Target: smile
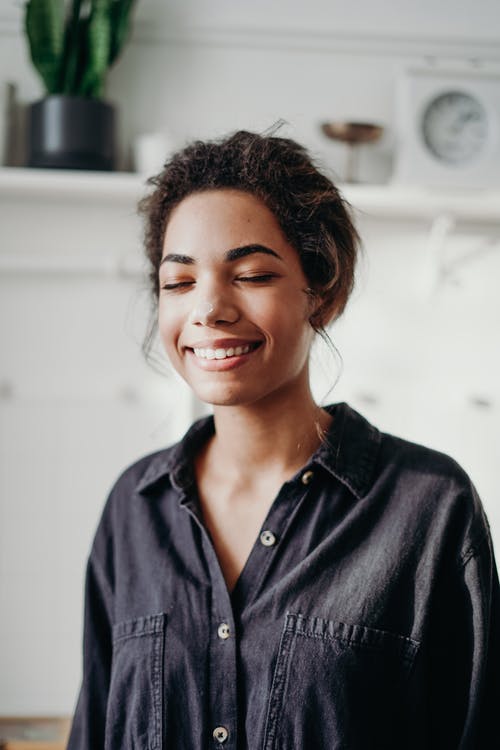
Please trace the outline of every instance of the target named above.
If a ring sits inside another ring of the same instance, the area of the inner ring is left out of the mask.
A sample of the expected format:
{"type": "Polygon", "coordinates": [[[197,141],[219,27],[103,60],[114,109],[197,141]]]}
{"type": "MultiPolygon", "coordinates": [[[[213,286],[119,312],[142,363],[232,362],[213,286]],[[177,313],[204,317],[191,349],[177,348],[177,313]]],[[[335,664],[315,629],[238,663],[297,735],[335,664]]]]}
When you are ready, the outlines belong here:
{"type": "Polygon", "coordinates": [[[240,346],[224,348],[220,347],[216,348],[194,348],[193,350],[196,357],[203,359],[211,360],[215,359],[220,360],[243,355],[248,353],[256,348],[260,345],[260,341],[253,344],[249,344],[240,346]]]}

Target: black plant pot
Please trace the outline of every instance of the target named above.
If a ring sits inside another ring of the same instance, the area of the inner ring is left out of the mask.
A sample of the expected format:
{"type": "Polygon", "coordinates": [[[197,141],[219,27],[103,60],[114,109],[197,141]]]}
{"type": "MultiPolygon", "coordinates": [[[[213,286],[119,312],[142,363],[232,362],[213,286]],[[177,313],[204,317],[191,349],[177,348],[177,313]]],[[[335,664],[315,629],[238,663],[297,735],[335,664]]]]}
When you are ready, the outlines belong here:
{"type": "Polygon", "coordinates": [[[115,165],[115,110],[112,105],[101,100],[83,97],[60,95],[50,95],[30,105],[29,116],[28,167],[94,170],[113,170],[115,165]]]}

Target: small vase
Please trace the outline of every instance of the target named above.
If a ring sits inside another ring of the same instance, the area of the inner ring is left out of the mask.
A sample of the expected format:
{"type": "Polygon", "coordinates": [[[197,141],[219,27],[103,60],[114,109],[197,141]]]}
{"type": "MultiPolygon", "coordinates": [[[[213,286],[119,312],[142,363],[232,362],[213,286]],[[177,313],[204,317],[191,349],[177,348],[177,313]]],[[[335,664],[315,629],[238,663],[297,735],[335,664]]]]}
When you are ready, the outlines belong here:
{"type": "Polygon", "coordinates": [[[115,109],[112,105],[101,100],[83,97],[62,95],[51,95],[29,105],[28,167],[44,168],[99,170],[113,170],[115,165],[115,109]]]}

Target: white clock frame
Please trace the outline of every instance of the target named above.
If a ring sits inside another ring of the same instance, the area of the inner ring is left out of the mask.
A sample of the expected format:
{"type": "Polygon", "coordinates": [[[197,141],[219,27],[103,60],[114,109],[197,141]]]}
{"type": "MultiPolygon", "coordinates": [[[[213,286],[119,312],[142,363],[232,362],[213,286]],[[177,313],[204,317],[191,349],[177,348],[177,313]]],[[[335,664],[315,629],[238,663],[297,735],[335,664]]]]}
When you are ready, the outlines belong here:
{"type": "Polygon", "coordinates": [[[392,181],[398,184],[455,188],[488,188],[500,186],[500,74],[472,71],[444,71],[436,69],[409,69],[403,74],[398,83],[396,98],[396,147],[395,166],[392,181]],[[478,100],[486,112],[488,126],[484,146],[476,157],[463,163],[448,163],[432,153],[425,142],[422,131],[423,116],[430,103],[439,96],[452,92],[462,92],[478,100]]]}

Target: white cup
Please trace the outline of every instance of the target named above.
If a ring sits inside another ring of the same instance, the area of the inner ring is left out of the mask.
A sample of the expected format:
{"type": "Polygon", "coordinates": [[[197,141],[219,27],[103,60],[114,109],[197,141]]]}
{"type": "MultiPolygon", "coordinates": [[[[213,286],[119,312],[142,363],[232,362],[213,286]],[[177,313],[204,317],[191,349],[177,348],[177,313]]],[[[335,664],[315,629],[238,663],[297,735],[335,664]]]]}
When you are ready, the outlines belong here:
{"type": "Polygon", "coordinates": [[[134,140],[133,147],[133,166],[135,171],[140,174],[149,176],[160,172],[164,164],[177,148],[172,137],[163,132],[140,133],[134,140]]]}

